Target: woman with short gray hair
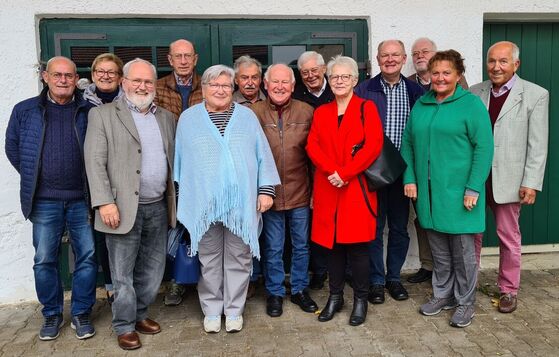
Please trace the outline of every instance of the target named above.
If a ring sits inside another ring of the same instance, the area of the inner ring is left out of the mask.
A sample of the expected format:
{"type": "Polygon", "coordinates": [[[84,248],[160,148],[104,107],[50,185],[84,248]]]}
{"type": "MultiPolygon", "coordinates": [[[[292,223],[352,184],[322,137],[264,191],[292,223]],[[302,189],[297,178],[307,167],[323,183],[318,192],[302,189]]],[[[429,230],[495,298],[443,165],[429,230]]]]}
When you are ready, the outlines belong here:
{"type": "Polygon", "coordinates": [[[177,216],[189,231],[191,239],[192,253],[198,252],[201,268],[198,290],[201,307],[204,314],[204,331],[216,333],[221,330],[221,320],[224,315],[226,332],[239,332],[243,326],[243,314],[252,263],[252,255],[259,257],[258,238],[262,227],[261,214],[273,206],[274,186],[280,183],[273,156],[259,122],[254,113],[249,109],[232,101],[234,70],[224,65],[214,65],[206,70],[202,77],[202,89],[204,102],[193,106],[183,112],[179,120],[176,137],[174,175],[180,186],[177,216]]]}

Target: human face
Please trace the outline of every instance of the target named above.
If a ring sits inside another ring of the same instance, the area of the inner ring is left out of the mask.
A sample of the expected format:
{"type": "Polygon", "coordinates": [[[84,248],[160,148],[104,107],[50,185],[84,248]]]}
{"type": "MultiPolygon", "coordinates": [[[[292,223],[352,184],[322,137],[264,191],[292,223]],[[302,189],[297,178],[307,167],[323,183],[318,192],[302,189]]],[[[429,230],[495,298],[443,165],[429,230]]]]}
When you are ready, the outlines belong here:
{"type": "Polygon", "coordinates": [[[428,71],[428,63],[430,59],[435,53],[433,46],[431,42],[427,40],[423,40],[416,42],[412,48],[412,59],[414,67],[417,73],[424,73],[428,71]]]}
{"type": "Polygon", "coordinates": [[[79,78],[76,72],[75,65],[68,58],[59,58],[52,61],[47,69],[42,72],[42,78],[49,88],[49,92],[51,99],[60,104],[66,104],[72,99],[76,86],[76,84],[79,78]]]}
{"type": "Polygon", "coordinates": [[[301,75],[302,80],[305,86],[310,90],[315,92],[319,91],[322,87],[324,83],[324,79],[326,71],[326,65],[318,65],[315,57],[311,57],[311,59],[304,63],[299,70],[301,75]]]}
{"type": "Polygon", "coordinates": [[[437,61],[432,65],[431,72],[431,87],[436,94],[437,100],[443,100],[453,95],[456,89],[457,84],[460,80],[461,76],[450,61],[445,60],[441,61],[437,61]]]}
{"type": "Polygon", "coordinates": [[[170,65],[178,76],[187,78],[191,76],[197,63],[198,58],[198,54],[195,53],[194,46],[189,42],[185,40],[178,40],[171,46],[168,58],[170,65]]]}
{"type": "Polygon", "coordinates": [[[379,51],[377,58],[378,64],[380,68],[382,74],[386,77],[396,77],[400,75],[402,68],[406,61],[406,55],[401,45],[396,41],[385,41],[379,51]]]}
{"type": "Polygon", "coordinates": [[[256,99],[259,93],[261,81],[261,74],[257,65],[255,64],[250,64],[246,65],[241,65],[238,70],[235,79],[236,84],[239,86],[239,90],[244,97],[249,100],[253,100],[256,99]]]}
{"type": "Polygon", "coordinates": [[[345,65],[334,65],[328,80],[329,80],[330,86],[336,98],[341,97],[346,97],[352,93],[353,89],[356,85],[358,80],[355,76],[353,76],[351,68],[345,65]]]}
{"type": "Polygon", "coordinates": [[[276,105],[282,105],[286,103],[290,100],[294,87],[293,79],[291,75],[291,71],[288,66],[282,65],[275,65],[268,74],[268,80],[265,79],[265,86],[268,92],[269,97],[271,102],[276,105]]]}
{"type": "Polygon", "coordinates": [[[487,57],[487,67],[488,75],[495,89],[498,89],[510,80],[518,69],[520,62],[519,60],[513,60],[512,51],[512,46],[508,43],[501,43],[493,46],[489,52],[487,57]]]}
{"type": "Polygon", "coordinates": [[[147,63],[137,62],[130,66],[127,76],[123,78],[122,86],[127,98],[143,112],[146,112],[155,97],[155,77],[152,68],[147,63]]]}
{"type": "Polygon", "coordinates": [[[215,79],[203,85],[203,96],[205,100],[207,110],[211,112],[222,112],[228,110],[232,102],[232,95],[233,91],[232,80],[227,74],[223,74],[215,79]]]}
{"type": "Polygon", "coordinates": [[[95,69],[93,70],[92,79],[97,88],[102,92],[109,93],[116,91],[122,79],[117,64],[110,60],[106,60],[101,62],[97,64],[95,69]]]}

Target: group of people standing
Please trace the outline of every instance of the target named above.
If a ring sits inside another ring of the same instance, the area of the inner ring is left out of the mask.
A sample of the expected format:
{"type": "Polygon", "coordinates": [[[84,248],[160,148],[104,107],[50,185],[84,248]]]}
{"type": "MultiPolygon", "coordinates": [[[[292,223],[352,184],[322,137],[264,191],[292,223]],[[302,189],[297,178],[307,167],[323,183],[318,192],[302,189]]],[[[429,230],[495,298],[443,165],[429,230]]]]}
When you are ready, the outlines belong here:
{"type": "MultiPolygon", "coordinates": [[[[76,64],[64,57],[51,58],[41,76],[47,85],[40,95],[15,105],[6,134],[6,155],[21,176],[21,203],[24,216],[33,222],[34,266],[36,289],[45,320],[39,335],[40,340],[56,339],[63,324],[63,298],[58,263],[61,236],[67,228],[75,258],[72,288],[71,326],[81,340],[96,334],[89,315],[95,300],[95,236],[113,316],[112,325],[121,349],[141,348],[140,334],[159,334],[161,326],[148,317],[148,306],[155,300],[165,271],[168,228],[182,223],[189,232],[193,254],[198,254],[201,272],[197,287],[206,333],[220,332],[224,315],[226,332],[242,330],[244,306],[260,273],[264,276],[267,315],[281,317],[286,290],[283,258],[285,237],[291,238],[290,301],[311,314],[319,309],[308,288],[321,289],[328,276],[329,298],[317,317],[322,323],[331,320],[344,306],[344,285],[349,278],[354,295],[349,324],[356,327],[365,321],[369,303],[384,303],[386,290],[394,300],[405,300],[409,297],[400,277],[410,240],[407,228],[410,205],[417,213],[416,225],[422,268],[407,280],[415,284],[432,279],[433,297],[420,308],[420,313],[430,316],[455,308],[449,324],[464,328],[472,322],[486,204],[494,211],[501,246],[499,281],[501,313],[515,311],[520,277],[520,232],[518,224],[521,204],[533,204],[542,186],[547,151],[548,91],[517,76],[519,49],[513,42],[496,42],[486,54],[489,80],[467,89],[464,60],[456,50],[437,51],[433,41],[422,37],[412,45],[412,57],[417,73],[407,78],[400,73],[408,57],[400,40],[383,40],[376,49],[380,74],[360,83],[356,60],[339,54],[326,64],[322,56],[311,50],[300,55],[297,65],[303,83],[296,83],[294,69],[283,63],[270,64],[263,75],[261,63],[249,56],[238,57],[233,68],[222,65],[210,66],[201,77],[195,71],[198,56],[192,43],[182,39],[170,44],[168,58],[174,72],[158,80],[155,66],[140,58],[124,64],[115,54],[100,54],[91,65],[92,83],[82,94],[77,88],[76,64]],[[379,156],[385,139],[393,142],[408,165],[402,177],[376,192],[364,189],[362,172],[379,156]],[[386,265],[384,259],[384,224],[388,226],[386,265]]],[[[179,305],[185,288],[173,280],[164,300],[166,305],[179,305]]]]}

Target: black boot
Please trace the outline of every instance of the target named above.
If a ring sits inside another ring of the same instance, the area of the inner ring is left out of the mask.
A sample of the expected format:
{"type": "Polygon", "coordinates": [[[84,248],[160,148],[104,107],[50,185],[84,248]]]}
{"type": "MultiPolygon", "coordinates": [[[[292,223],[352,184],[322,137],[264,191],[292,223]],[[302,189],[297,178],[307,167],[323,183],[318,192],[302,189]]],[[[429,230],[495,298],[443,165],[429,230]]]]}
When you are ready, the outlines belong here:
{"type": "Polygon", "coordinates": [[[353,309],[348,323],[352,326],[357,326],[361,324],[365,321],[367,313],[368,307],[368,302],[366,298],[359,298],[355,297],[354,300],[353,309]]]}
{"type": "Polygon", "coordinates": [[[342,294],[330,294],[326,306],[322,310],[318,317],[318,321],[325,322],[331,320],[336,312],[338,312],[342,309],[344,302],[342,294]]]}

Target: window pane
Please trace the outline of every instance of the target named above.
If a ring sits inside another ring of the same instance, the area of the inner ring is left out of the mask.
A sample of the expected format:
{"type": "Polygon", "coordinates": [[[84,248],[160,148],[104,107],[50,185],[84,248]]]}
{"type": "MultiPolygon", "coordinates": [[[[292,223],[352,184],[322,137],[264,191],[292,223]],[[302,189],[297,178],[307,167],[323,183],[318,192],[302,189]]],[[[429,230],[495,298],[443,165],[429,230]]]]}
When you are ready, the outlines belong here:
{"type": "Polygon", "coordinates": [[[284,63],[289,65],[296,66],[298,57],[307,50],[305,45],[298,45],[296,46],[272,46],[272,57],[273,63],[284,63]]]}
{"type": "Polygon", "coordinates": [[[269,64],[268,61],[268,46],[264,45],[243,45],[241,46],[233,46],[233,59],[232,57],[233,62],[239,57],[244,55],[248,55],[258,60],[261,64],[265,66],[269,64]]]}
{"type": "Polygon", "coordinates": [[[311,50],[320,53],[323,57],[326,63],[333,57],[337,55],[344,54],[344,45],[342,44],[332,44],[324,45],[318,44],[320,45],[311,45],[311,50]]]}

